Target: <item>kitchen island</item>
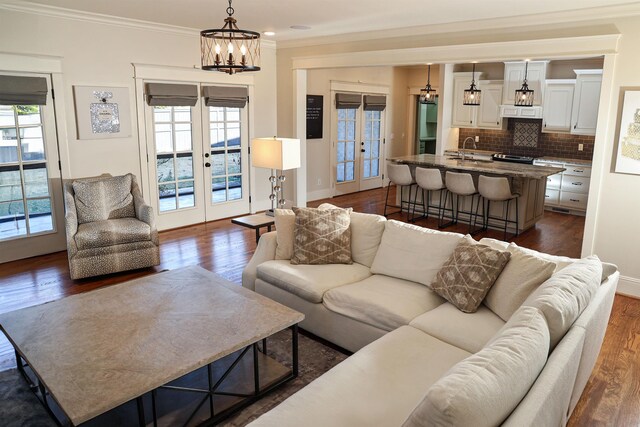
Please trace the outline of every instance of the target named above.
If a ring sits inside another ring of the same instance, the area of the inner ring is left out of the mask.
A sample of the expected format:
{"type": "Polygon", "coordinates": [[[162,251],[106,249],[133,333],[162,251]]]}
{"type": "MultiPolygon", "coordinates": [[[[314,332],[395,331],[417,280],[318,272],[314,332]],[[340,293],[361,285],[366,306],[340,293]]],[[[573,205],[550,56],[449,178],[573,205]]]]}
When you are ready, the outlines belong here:
{"type": "MultiPolygon", "coordinates": [[[[518,223],[520,232],[532,227],[543,217],[547,177],[565,171],[562,168],[468,158],[463,160],[458,156],[441,156],[426,154],[420,154],[389,159],[390,162],[409,165],[413,175],[416,167],[437,168],[441,170],[444,182],[445,171],[466,172],[471,174],[477,187],[479,175],[496,176],[503,176],[509,179],[512,191],[520,195],[518,202],[519,214],[518,223]]],[[[491,204],[490,216],[503,216],[503,203],[495,202],[491,204]]],[[[466,197],[463,203],[461,199],[461,209],[467,211],[471,210],[471,197],[466,197]]],[[[431,206],[439,206],[439,195],[432,191],[431,200],[431,206]]],[[[494,222],[489,222],[489,227],[502,228],[504,223],[494,222]]],[[[515,209],[511,209],[510,219],[515,220],[515,209]]],[[[418,203],[422,201],[422,193],[418,192],[418,203]]],[[[415,210],[422,213],[420,207],[415,210]]],[[[515,228],[511,227],[511,232],[515,232],[515,228]]],[[[466,219],[461,216],[459,221],[466,219]]],[[[436,214],[435,210],[429,214],[436,214]]]]}

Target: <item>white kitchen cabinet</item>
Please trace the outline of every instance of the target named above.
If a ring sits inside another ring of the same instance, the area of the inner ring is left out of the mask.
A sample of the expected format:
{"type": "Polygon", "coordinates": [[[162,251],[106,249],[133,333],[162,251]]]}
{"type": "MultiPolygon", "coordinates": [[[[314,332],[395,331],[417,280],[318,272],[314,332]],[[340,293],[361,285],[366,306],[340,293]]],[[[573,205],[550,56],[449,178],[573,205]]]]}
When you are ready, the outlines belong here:
{"type": "Polygon", "coordinates": [[[566,212],[583,215],[587,207],[591,167],[569,162],[561,162],[554,160],[542,160],[535,160],[535,164],[545,166],[561,167],[565,169],[564,172],[547,177],[547,184],[545,194],[545,206],[552,210],[566,212]]]}
{"type": "Polygon", "coordinates": [[[503,118],[514,118],[537,119],[541,119],[543,115],[542,111],[542,107],[538,106],[531,106],[527,107],[508,105],[500,105],[501,112],[500,113],[503,118]]]}
{"type": "Polygon", "coordinates": [[[493,129],[503,129],[503,121],[500,112],[500,106],[502,98],[503,85],[502,81],[498,82],[488,81],[480,81],[479,87],[481,91],[481,102],[479,107],[477,107],[477,118],[476,125],[478,128],[493,129]]]}
{"type": "MultiPolygon", "coordinates": [[[[525,61],[520,61],[516,62],[505,62],[504,83],[504,88],[502,102],[503,105],[514,105],[515,101],[515,91],[521,88],[525,74],[525,61]]],[[[541,106],[544,92],[544,84],[546,77],[548,61],[530,61],[528,64],[527,77],[527,81],[530,89],[534,90],[534,106],[541,106]]]]}
{"type": "Polygon", "coordinates": [[[573,104],[571,133],[585,135],[595,135],[597,123],[599,102],[602,80],[602,70],[575,70],[577,76],[573,104]]]}
{"type": "Polygon", "coordinates": [[[576,80],[547,80],[542,112],[543,116],[543,132],[569,132],[571,128],[574,93],[576,80]]]}
{"type": "MultiPolygon", "coordinates": [[[[471,106],[463,105],[464,97],[464,90],[469,88],[471,81],[471,73],[454,73],[454,90],[452,110],[452,127],[468,128],[503,129],[503,121],[500,114],[500,104],[502,97],[502,81],[476,80],[476,84],[481,91],[481,98],[479,106],[471,106]]],[[[480,73],[476,73],[476,78],[479,78],[480,73]]]]}

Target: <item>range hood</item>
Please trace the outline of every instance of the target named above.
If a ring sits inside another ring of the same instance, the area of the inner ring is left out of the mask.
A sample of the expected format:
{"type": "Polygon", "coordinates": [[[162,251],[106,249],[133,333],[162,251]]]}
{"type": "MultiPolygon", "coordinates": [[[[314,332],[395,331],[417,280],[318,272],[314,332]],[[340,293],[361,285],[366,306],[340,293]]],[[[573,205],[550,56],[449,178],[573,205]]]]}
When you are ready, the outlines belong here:
{"type": "Polygon", "coordinates": [[[530,106],[526,107],[522,106],[506,105],[500,105],[500,117],[505,118],[512,118],[535,119],[543,119],[542,110],[542,106],[530,106]]]}

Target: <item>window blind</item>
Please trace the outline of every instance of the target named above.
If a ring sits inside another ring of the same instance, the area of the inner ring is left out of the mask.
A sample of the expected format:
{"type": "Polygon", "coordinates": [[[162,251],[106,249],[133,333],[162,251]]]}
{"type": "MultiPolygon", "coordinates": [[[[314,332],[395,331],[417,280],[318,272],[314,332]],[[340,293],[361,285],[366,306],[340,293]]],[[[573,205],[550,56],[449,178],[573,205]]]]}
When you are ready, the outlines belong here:
{"type": "Polygon", "coordinates": [[[0,75],[0,105],[45,105],[46,103],[48,89],[47,84],[47,80],[43,77],[36,77],[14,76],[0,75]]]}
{"type": "Polygon", "coordinates": [[[386,96],[382,95],[364,95],[364,110],[369,111],[383,111],[386,107],[386,96]]]}
{"type": "Polygon", "coordinates": [[[352,93],[335,93],[336,109],[356,109],[360,107],[361,103],[361,95],[352,93]]]}
{"type": "Polygon", "coordinates": [[[245,107],[248,99],[248,90],[246,87],[236,86],[235,87],[229,86],[205,86],[203,89],[203,94],[205,101],[205,105],[209,106],[218,107],[243,108],[245,107]]]}
{"type": "Polygon", "coordinates": [[[153,106],[195,106],[198,100],[197,85],[180,84],[148,83],[146,86],[146,97],[148,105],[153,106]]]}

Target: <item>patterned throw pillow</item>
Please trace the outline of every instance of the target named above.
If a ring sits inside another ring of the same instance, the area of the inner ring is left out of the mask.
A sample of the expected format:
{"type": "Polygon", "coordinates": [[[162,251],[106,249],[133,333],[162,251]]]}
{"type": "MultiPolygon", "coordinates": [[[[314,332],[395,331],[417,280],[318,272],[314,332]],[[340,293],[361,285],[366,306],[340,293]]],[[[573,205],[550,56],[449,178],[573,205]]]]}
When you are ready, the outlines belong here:
{"type": "Polygon", "coordinates": [[[436,275],[431,284],[431,289],[454,305],[460,310],[467,313],[475,312],[506,265],[510,258],[511,253],[493,249],[487,246],[475,243],[470,239],[465,239],[455,249],[453,253],[436,275]]]}
{"type": "Polygon", "coordinates": [[[350,218],[349,211],[342,209],[331,209],[325,210],[310,208],[293,208],[296,215],[295,223],[293,253],[291,264],[352,264],[351,249],[350,218]]]}

